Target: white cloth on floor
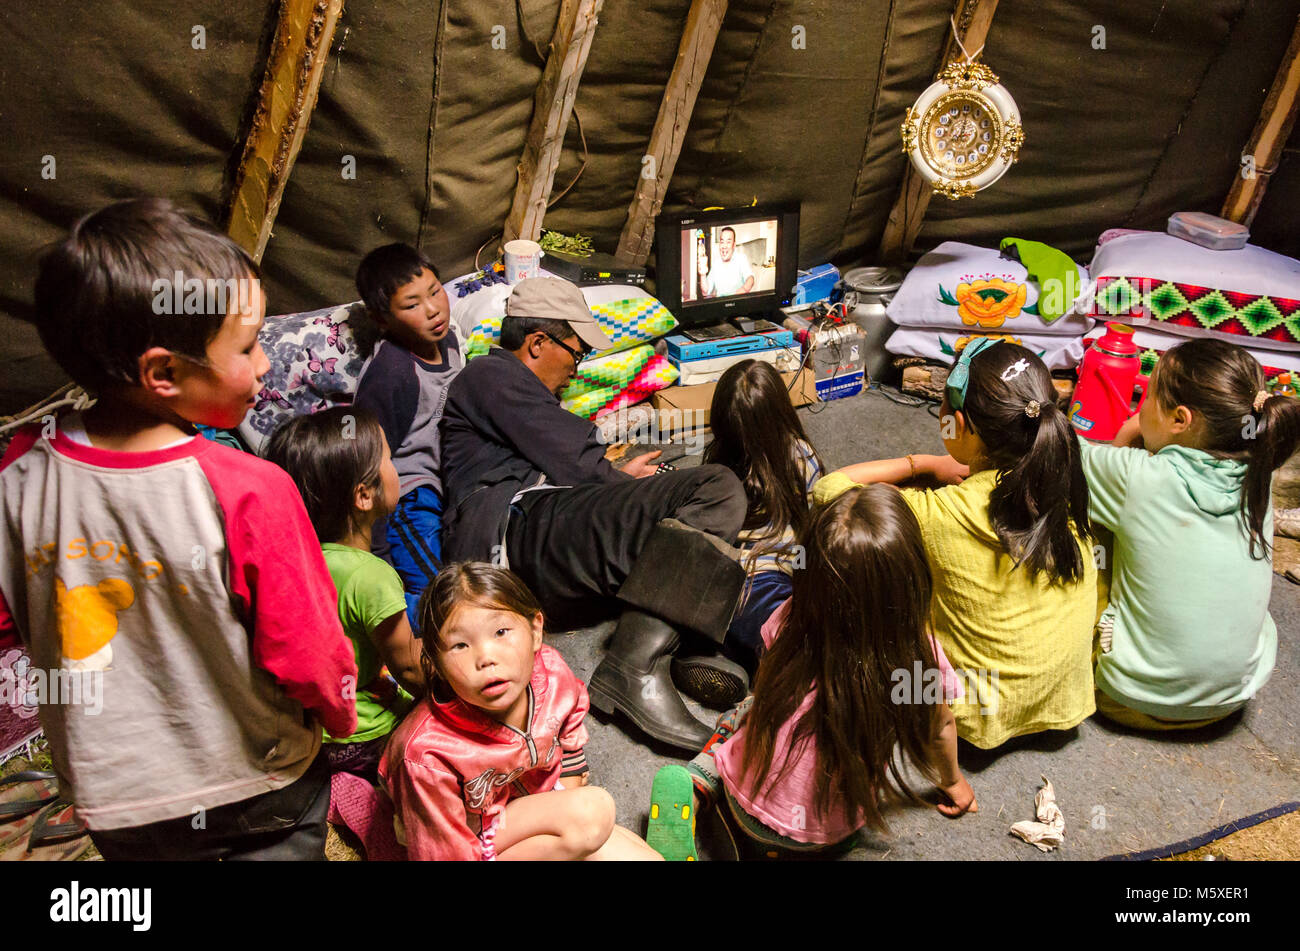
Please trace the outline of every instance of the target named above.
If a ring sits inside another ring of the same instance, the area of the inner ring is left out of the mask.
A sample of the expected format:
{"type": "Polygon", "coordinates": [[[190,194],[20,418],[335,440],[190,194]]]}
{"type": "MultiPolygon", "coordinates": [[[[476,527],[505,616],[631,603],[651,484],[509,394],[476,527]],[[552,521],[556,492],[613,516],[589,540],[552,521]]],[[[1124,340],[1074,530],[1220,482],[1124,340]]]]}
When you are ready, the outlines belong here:
{"type": "Polygon", "coordinates": [[[1035,805],[1037,821],[1020,821],[1010,826],[1010,833],[1033,845],[1041,851],[1046,852],[1053,850],[1063,842],[1065,831],[1065,819],[1056,801],[1054,789],[1051,782],[1043,775],[1044,786],[1037,791],[1035,798],[1035,805]]]}

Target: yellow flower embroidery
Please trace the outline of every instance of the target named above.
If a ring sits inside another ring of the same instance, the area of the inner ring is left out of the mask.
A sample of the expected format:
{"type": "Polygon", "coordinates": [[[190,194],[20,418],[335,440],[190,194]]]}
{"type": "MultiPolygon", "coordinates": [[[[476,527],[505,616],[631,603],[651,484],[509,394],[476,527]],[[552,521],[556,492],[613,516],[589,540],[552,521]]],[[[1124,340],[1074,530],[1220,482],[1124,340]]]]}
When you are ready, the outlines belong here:
{"type": "Polygon", "coordinates": [[[958,284],[955,294],[963,324],[991,328],[999,327],[1007,320],[1017,317],[1025,303],[1028,285],[1015,283],[994,277],[958,284]]]}
{"type": "Polygon", "coordinates": [[[980,335],[969,335],[960,337],[954,342],[952,350],[955,354],[959,354],[966,345],[972,341],[983,337],[987,337],[991,339],[999,339],[1023,346],[1022,339],[1009,334],[982,334],[980,335]]]}

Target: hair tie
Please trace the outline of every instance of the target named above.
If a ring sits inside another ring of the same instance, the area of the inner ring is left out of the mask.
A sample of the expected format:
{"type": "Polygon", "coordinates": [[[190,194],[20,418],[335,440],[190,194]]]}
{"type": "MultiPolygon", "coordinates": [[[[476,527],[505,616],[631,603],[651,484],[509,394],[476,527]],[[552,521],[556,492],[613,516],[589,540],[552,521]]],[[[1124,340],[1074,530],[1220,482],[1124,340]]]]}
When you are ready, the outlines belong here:
{"type": "Polygon", "coordinates": [[[1265,389],[1261,389],[1255,395],[1253,403],[1253,408],[1256,413],[1261,411],[1265,403],[1271,394],[1265,389]]]}
{"type": "Polygon", "coordinates": [[[1037,419],[1040,415],[1042,405],[1038,400],[1030,399],[1026,405],[1024,411],[1026,416],[1037,419]]]}

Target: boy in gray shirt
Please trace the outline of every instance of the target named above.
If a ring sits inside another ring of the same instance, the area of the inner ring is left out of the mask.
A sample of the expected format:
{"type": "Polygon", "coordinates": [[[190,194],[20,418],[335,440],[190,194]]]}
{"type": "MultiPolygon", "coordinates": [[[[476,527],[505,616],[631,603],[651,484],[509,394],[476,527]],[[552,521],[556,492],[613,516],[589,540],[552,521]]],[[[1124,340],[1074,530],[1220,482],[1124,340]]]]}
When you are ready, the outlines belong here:
{"type": "Polygon", "coordinates": [[[464,355],[451,323],[449,298],[430,261],[416,249],[400,242],[375,249],[362,260],[356,276],[356,286],[382,336],[360,376],[355,403],[376,413],[385,434],[400,481],[400,496],[382,534],[388,550],[382,552],[402,577],[412,626],[416,624],[415,607],[420,595],[441,568],[442,493],[438,428],[450,382],[464,366],[464,355]]]}

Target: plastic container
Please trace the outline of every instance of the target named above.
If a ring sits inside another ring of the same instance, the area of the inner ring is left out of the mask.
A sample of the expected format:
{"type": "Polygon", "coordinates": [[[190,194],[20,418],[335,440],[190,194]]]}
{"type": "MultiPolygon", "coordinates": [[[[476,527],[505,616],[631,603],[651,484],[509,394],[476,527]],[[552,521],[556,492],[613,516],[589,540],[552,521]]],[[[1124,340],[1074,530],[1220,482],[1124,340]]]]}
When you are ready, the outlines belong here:
{"type": "Polygon", "coordinates": [[[1212,250],[1234,250],[1242,248],[1248,243],[1250,231],[1246,226],[1207,213],[1195,212],[1177,212],[1168,218],[1167,233],[1212,250]]]}
{"type": "Polygon", "coordinates": [[[537,242],[524,239],[516,239],[505,244],[503,248],[503,257],[507,282],[513,286],[523,280],[539,276],[541,259],[545,253],[537,242]]]}
{"type": "Polygon", "coordinates": [[[1117,323],[1108,323],[1106,333],[1088,348],[1079,367],[1079,379],[1070,410],[1070,422],[1081,436],[1100,441],[1108,441],[1114,438],[1125,421],[1137,411],[1146,395],[1148,378],[1140,376],[1139,349],[1132,339],[1133,328],[1117,323]],[[1135,389],[1141,394],[1134,404],[1135,389]]]}
{"type": "Polygon", "coordinates": [[[905,272],[896,268],[868,266],[854,268],[845,272],[842,282],[846,291],[857,295],[857,305],[849,316],[862,330],[864,338],[863,347],[864,371],[871,380],[883,378],[890,368],[893,358],[884,348],[895,327],[886,317],[886,309],[904,280],[905,272]]]}
{"type": "Polygon", "coordinates": [[[799,271],[797,276],[796,291],[793,300],[793,304],[806,304],[829,299],[840,277],[838,269],[831,264],[825,263],[814,267],[806,271],[799,271]]]}

